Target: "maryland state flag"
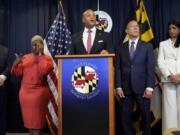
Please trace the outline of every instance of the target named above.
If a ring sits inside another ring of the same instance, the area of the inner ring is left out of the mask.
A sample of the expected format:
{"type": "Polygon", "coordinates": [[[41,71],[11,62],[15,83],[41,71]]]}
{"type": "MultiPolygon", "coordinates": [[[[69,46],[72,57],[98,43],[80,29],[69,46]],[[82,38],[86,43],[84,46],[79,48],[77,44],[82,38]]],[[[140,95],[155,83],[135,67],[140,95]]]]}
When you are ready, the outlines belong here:
{"type": "Polygon", "coordinates": [[[145,9],[145,7],[143,1],[144,0],[137,0],[136,16],[136,19],[138,23],[140,26],[141,33],[141,37],[140,37],[142,41],[149,42],[153,40],[154,38],[154,37],[151,26],[150,25],[149,19],[148,18],[147,13],[145,9]]]}

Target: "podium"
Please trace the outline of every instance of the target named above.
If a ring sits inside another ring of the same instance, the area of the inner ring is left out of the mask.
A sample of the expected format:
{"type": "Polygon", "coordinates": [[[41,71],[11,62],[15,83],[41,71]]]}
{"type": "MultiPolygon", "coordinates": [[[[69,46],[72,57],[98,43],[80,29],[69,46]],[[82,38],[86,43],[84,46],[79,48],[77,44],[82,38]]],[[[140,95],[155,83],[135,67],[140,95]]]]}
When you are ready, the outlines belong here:
{"type": "Polygon", "coordinates": [[[57,60],[58,64],[58,91],[59,95],[58,104],[58,118],[59,122],[58,135],[115,135],[115,125],[114,118],[115,120],[114,111],[114,75],[113,60],[114,54],[93,55],[89,55],[59,55],[55,56],[57,60]]]}

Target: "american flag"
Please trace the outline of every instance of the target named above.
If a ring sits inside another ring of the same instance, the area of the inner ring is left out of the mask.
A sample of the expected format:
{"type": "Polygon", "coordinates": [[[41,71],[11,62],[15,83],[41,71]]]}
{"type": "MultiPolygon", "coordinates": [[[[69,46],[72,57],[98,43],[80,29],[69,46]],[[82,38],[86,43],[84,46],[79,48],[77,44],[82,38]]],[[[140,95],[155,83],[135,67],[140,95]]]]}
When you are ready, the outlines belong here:
{"type": "Polygon", "coordinates": [[[48,105],[48,109],[47,120],[52,134],[57,135],[58,133],[58,96],[57,81],[57,65],[56,61],[54,57],[56,55],[68,54],[69,50],[69,47],[71,43],[71,34],[67,27],[66,22],[66,20],[61,3],[58,9],[58,13],[55,19],[46,36],[44,40],[45,45],[44,49],[44,53],[50,55],[52,58],[54,62],[54,71],[50,74],[48,76],[48,83],[51,91],[51,95],[49,104],[48,105]]]}

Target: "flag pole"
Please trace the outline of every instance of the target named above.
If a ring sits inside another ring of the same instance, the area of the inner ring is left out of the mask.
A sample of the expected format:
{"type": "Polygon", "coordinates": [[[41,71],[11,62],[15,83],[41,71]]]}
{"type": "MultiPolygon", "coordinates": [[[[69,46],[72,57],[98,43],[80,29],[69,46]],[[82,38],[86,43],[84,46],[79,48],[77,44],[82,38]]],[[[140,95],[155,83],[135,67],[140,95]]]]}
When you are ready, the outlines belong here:
{"type": "Polygon", "coordinates": [[[99,0],[97,2],[97,10],[99,13],[99,0]]]}
{"type": "Polygon", "coordinates": [[[96,26],[98,24],[100,11],[99,8],[99,0],[97,0],[97,9],[96,22],[97,23],[96,26]]]}
{"type": "Polygon", "coordinates": [[[66,17],[65,14],[63,6],[62,2],[63,4],[63,0],[59,0],[59,4],[60,4],[62,11],[62,15],[63,13],[64,17],[66,17]]]}

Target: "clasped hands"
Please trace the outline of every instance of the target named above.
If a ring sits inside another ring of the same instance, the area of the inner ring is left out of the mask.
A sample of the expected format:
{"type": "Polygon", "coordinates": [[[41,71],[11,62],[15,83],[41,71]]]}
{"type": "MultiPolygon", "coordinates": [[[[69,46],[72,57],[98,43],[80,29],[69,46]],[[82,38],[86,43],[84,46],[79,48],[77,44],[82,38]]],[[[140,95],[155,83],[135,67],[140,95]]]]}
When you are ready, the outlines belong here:
{"type": "Polygon", "coordinates": [[[173,83],[178,84],[180,83],[180,74],[176,74],[174,75],[170,75],[169,74],[168,79],[172,81],[173,83]]]}

